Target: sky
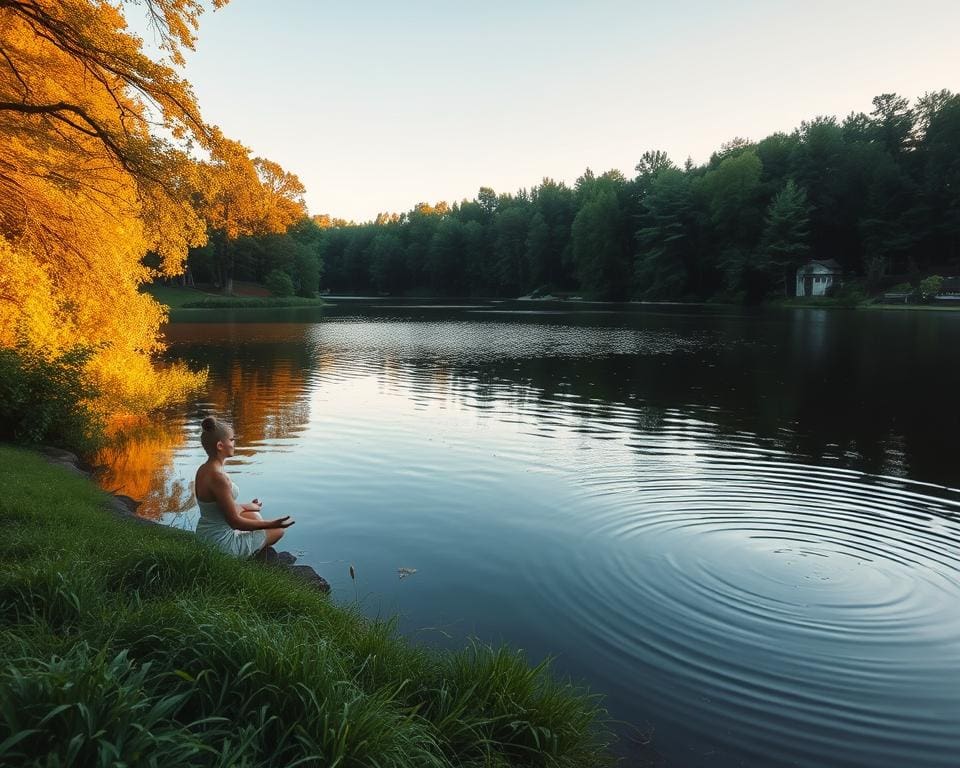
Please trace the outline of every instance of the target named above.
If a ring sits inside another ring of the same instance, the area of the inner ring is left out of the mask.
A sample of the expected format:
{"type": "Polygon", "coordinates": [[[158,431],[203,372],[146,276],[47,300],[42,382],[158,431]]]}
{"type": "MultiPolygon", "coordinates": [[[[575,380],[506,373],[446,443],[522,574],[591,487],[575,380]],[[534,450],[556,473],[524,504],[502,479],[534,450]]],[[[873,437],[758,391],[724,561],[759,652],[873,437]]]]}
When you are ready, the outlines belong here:
{"type": "Polygon", "coordinates": [[[588,166],[598,173],[615,168],[629,177],[645,149],[664,149],[678,165],[688,157],[701,164],[725,141],[737,136],[758,140],[778,130],[789,132],[805,119],[870,110],[873,96],[892,91],[912,99],[942,87],[960,92],[960,3],[956,0],[805,0],[675,0],[647,1],[487,0],[483,2],[276,0],[232,0],[224,9],[203,15],[196,51],[189,55],[185,75],[193,83],[204,117],[247,146],[297,174],[306,186],[309,211],[360,221],[372,220],[379,212],[404,212],[417,203],[473,199],[482,185],[510,194],[548,177],[571,184],[588,166]]]}

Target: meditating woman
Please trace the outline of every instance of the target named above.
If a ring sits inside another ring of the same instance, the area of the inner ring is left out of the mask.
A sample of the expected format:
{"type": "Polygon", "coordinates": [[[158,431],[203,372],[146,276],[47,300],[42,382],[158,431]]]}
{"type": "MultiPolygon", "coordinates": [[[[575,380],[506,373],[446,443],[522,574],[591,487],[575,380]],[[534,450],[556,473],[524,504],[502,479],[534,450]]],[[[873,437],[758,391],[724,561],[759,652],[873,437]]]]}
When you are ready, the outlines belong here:
{"type": "Polygon", "coordinates": [[[233,428],[228,424],[210,416],[202,420],[201,443],[209,458],[197,471],[194,488],[200,512],[196,533],[202,539],[212,543],[223,551],[240,558],[250,557],[266,546],[272,545],[282,538],[285,529],[295,522],[288,516],[266,521],[259,514],[262,505],[257,498],[246,504],[237,504],[238,488],[224,472],[224,461],[235,454],[235,442],[233,428]]]}

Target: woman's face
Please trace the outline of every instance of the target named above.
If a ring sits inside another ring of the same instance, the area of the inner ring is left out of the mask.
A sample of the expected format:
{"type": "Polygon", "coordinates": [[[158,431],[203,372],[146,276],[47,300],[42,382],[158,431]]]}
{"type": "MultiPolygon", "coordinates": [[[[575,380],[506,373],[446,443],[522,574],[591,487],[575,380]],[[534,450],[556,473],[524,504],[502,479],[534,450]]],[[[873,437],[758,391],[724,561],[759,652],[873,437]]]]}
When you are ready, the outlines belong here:
{"type": "Polygon", "coordinates": [[[224,457],[232,457],[235,453],[235,438],[233,430],[229,429],[225,437],[218,444],[224,457]]]}

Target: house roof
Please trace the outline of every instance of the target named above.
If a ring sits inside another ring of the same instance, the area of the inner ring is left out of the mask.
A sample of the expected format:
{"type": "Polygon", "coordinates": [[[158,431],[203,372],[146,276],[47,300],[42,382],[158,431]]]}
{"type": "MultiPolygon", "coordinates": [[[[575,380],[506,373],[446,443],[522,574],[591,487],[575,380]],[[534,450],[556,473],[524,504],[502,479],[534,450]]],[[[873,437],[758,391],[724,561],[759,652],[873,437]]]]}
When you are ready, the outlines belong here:
{"type": "Polygon", "coordinates": [[[839,271],[842,269],[841,265],[834,259],[829,259],[825,260],[810,260],[809,265],[817,264],[834,270],[839,271]]]}

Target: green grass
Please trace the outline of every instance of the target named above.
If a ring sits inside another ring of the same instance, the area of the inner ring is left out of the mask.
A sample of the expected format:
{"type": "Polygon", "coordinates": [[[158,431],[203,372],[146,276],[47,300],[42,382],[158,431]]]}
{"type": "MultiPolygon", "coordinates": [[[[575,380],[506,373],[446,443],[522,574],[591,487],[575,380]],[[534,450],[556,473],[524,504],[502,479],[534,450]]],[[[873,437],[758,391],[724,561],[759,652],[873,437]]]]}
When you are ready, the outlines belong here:
{"type": "Polygon", "coordinates": [[[215,296],[209,294],[182,304],[177,308],[190,309],[196,309],[209,308],[213,309],[224,308],[265,308],[278,307],[323,306],[325,302],[318,298],[292,297],[257,297],[215,296]]]}
{"type": "Polygon", "coordinates": [[[214,295],[197,289],[165,285],[157,283],[144,286],[143,291],[149,294],[160,303],[173,309],[182,307],[186,304],[203,300],[207,298],[215,298],[214,295]]]}
{"type": "Polygon", "coordinates": [[[779,297],[768,301],[767,305],[772,307],[791,308],[826,308],[855,309],[863,305],[864,297],[860,295],[832,297],[825,296],[803,297],[779,297]]]}
{"type": "Polygon", "coordinates": [[[275,568],[228,558],[181,532],[119,520],[103,509],[105,495],[89,481],[51,466],[30,452],[0,445],[0,763],[34,766],[339,766],[505,768],[509,766],[585,767],[608,764],[605,716],[595,699],[551,677],[545,666],[530,667],[517,652],[474,645],[459,653],[440,654],[414,646],[397,637],[391,622],[370,622],[275,568]]]}
{"type": "Polygon", "coordinates": [[[960,306],[956,306],[945,303],[923,304],[886,304],[877,302],[861,304],[858,309],[881,310],[910,311],[956,312],[960,310],[960,306]]]}
{"type": "Polygon", "coordinates": [[[322,306],[325,302],[320,298],[260,296],[226,296],[210,293],[196,289],[158,284],[151,284],[143,289],[159,302],[173,309],[188,309],[207,308],[211,309],[232,308],[257,308],[315,306],[322,306]]]}

